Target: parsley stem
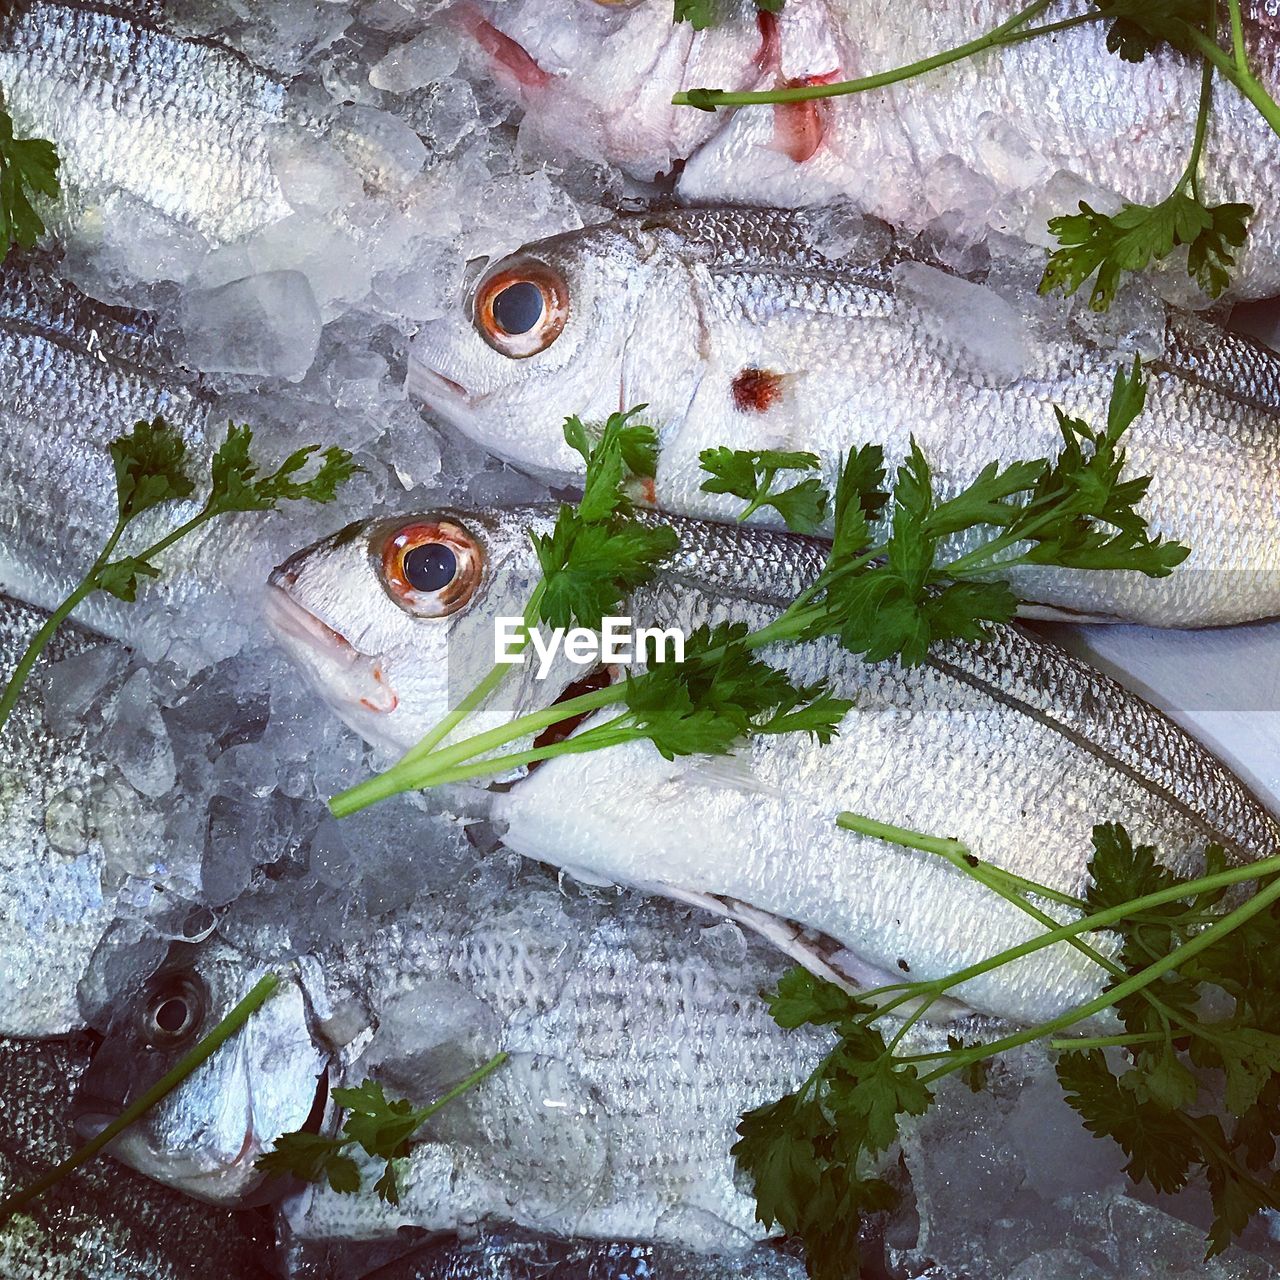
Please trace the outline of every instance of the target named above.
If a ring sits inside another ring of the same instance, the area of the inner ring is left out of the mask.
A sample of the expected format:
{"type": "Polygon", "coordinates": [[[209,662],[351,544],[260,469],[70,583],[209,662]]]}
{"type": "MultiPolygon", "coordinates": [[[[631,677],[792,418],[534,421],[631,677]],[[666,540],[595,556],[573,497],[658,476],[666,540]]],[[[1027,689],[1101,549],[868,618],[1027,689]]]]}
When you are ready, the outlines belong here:
{"type": "MultiPolygon", "coordinates": [[[[1249,74],[1244,38],[1242,13],[1240,0],[1228,0],[1228,7],[1230,15],[1232,35],[1232,43],[1236,66],[1239,72],[1244,75],[1249,74]]],[[[1216,20],[1216,5],[1213,13],[1216,20]]]]}
{"type": "MultiPolygon", "coordinates": [[[[949,1063],[922,1077],[922,1082],[927,1084],[969,1064],[1044,1037],[1085,1020],[1144,990],[1167,972],[1180,966],[1280,899],[1280,882],[1280,877],[1270,882],[1246,902],[1200,934],[1176,947],[1136,974],[1110,986],[1102,994],[1043,1023],[971,1050],[957,1052],[949,1063]]],[[[1153,906],[1149,899],[1164,896],[1169,900],[1177,900],[1202,890],[1206,881],[1221,877],[1207,877],[1176,886],[1162,894],[1152,895],[1092,917],[1095,922],[1108,915],[1118,919],[1137,913],[1139,902],[1153,906]]],[[[987,963],[987,969],[996,967],[997,957],[987,963]]],[[[1280,859],[1265,860],[1276,864],[1280,859]]]]}
{"type": "Polygon", "coordinates": [[[1161,1043],[1167,1039],[1163,1031],[1152,1032],[1130,1033],[1091,1037],[1054,1039],[1049,1041],[1049,1048],[1057,1050],[1077,1051],[1096,1048],[1121,1047],[1161,1043]]]}
{"type": "Polygon", "coordinates": [[[507,1051],[499,1051],[462,1081],[416,1113],[421,1123],[450,1103],[476,1086],[507,1061],[510,1055],[507,1051]]]}
{"type": "Polygon", "coordinates": [[[37,661],[58,628],[82,601],[97,590],[98,574],[107,563],[121,536],[128,521],[128,515],[121,515],[101,552],[81,582],[50,614],[29,642],[0,696],[0,731],[6,724],[37,661]]]}
{"type": "Polygon", "coordinates": [[[8,1222],[12,1216],[93,1157],[180,1084],[237,1033],[278,987],[280,980],[274,973],[264,975],[218,1024],[167,1072],[94,1137],[78,1148],[67,1158],[25,1187],[0,1201],[0,1227],[8,1222]]]}
{"type": "Polygon", "coordinates": [[[1202,32],[1189,24],[1184,27],[1186,37],[1207,61],[1212,63],[1260,113],[1275,132],[1280,136],[1280,106],[1268,93],[1248,68],[1247,61],[1242,69],[1238,64],[1238,59],[1229,54],[1215,41],[1210,39],[1202,32]]]}
{"type": "Polygon", "coordinates": [[[709,108],[797,102],[855,94],[889,86],[973,56],[991,48],[1009,45],[1095,21],[1105,16],[1102,12],[1093,11],[1036,27],[1026,28],[1025,24],[1045,11],[1051,0],[1037,0],[1002,24],[966,43],[899,67],[857,79],[831,83],[753,92],[738,92],[719,90],[693,90],[676,93],[672,99],[673,105],[705,107],[709,108]]]}

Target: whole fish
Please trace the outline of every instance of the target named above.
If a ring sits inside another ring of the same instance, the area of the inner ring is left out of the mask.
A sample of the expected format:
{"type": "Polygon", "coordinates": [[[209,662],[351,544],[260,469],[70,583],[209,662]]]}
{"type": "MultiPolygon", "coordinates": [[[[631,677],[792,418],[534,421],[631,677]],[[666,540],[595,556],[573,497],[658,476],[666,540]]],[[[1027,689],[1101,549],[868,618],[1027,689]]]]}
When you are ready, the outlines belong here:
{"type": "MultiPolygon", "coordinates": [[[[112,889],[103,885],[104,855],[100,841],[87,830],[74,840],[58,835],[52,812],[61,806],[83,814],[87,793],[99,765],[87,751],[84,728],[73,726],[55,735],[45,724],[38,680],[45,663],[93,651],[95,640],[69,623],[55,635],[33,680],[0,734],[0,992],[0,1035],[40,1037],[82,1028],[76,988],[88,969],[96,946],[114,918],[116,906],[112,889]]],[[[0,596],[0,688],[7,681],[28,642],[46,615],[0,596]]]]}
{"type": "MultiPolygon", "coordinates": [[[[1132,360],[1133,344],[1110,348],[1090,336],[1089,319],[1035,318],[1028,294],[962,279],[871,237],[844,258],[828,259],[815,244],[815,217],[773,210],[724,208],[632,216],[532,244],[484,270],[454,313],[425,325],[414,343],[409,389],[460,429],[515,462],[542,471],[578,475],[583,461],[564,441],[562,426],[568,412],[590,420],[641,403],[661,437],[655,504],[675,513],[721,518],[742,510],[738,498],[703,493],[699,453],[711,447],[806,450],[819,455],[829,485],[850,446],[878,443],[894,467],[917,439],[944,493],[953,494],[990,462],[1055,456],[1062,442],[1055,406],[1101,427],[1117,366],[1132,360]]],[[[1148,363],[1148,405],[1126,435],[1130,474],[1153,476],[1141,509],[1155,531],[1188,543],[1192,556],[1168,578],[1052,569],[1017,570],[1014,581],[1021,596],[1061,613],[1173,626],[1222,624],[1280,613],[1280,357],[1255,342],[1159,304],[1152,333],[1138,342],[1148,363]]]]}
{"type": "Polygon", "coordinates": [[[115,1154],[144,1173],[209,1200],[229,1203],[257,1191],[253,1159],[282,1132],[320,1123],[326,1085],[377,1078],[390,1096],[430,1101],[501,1048],[512,1056],[498,1070],[432,1118],[405,1162],[398,1206],[379,1200],[368,1168],[360,1195],[308,1188],[284,1205],[297,1242],[387,1239],[408,1225],[438,1233],[492,1222],[555,1235],[665,1242],[698,1248],[741,1248],[762,1234],[750,1195],[736,1181],[729,1151],[740,1112],[795,1087],[815,1065],[826,1038],[820,1033],[782,1031],[771,1019],[757,993],[776,981],[781,967],[774,951],[737,934],[719,952],[688,912],[641,899],[604,905],[557,888],[530,868],[518,878],[479,871],[449,894],[426,895],[388,917],[346,920],[330,939],[294,943],[279,923],[315,915],[315,889],[304,881],[257,904],[240,904],[201,948],[178,947],[133,1004],[118,1010],[82,1086],[76,1109],[85,1134],[160,1074],[270,967],[286,981],[233,1041],[116,1141],[115,1154]]]}
{"type": "MultiPolygon", "coordinates": [[[[675,168],[678,194],[687,201],[749,201],[793,208],[841,196],[853,198],[865,211],[912,228],[948,218],[1019,233],[1045,243],[1048,216],[1075,213],[1080,197],[1104,206],[1114,192],[1140,204],[1161,202],[1179,185],[1189,157],[1200,89],[1200,63],[1165,47],[1135,66],[1107,51],[1109,19],[993,50],[871,92],[819,102],[750,106],[711,114],[670,104],[673,93],[701,86],[747,91],[840,81],[888,71],[967,43],[1013,17],[1024,6],[1016,0],[902,5],[889,0],[791,0],[774,16],[743,0],[722,4],[707,31],[673,23],[664,0],[587,10],[569,0],[504,0],[465,7],[464,20],[496,79],[521,101],[532,124],[560,149],[610,160],[645,180],[675,168]]],[[[1256,109],[1221,78],[1215,85],[1201,181],[1206,202],[1245,201],[1256,207],[1233,287],[1244,297],[1280,293],[1280,222],[1267,196],[1280,176],[1280,141],[1256,109]]],[[[1251,68],[1273,97],[1280,92],[1280,49],[1274,5],[1267,0],[1246,0],[1242,7],[1251,68]]],[[[1034,20],[1047,23],[1088,11],[1080,0],[1059,0],[1034,20]]]]}
{"type": "MultiPolygon", "coordinates": [[[[0,1228],[0,1273],[8,1280],[193,1280],[201,1276],[234,1277],[238,1280],[266,1280],[275,1274],[270,1224],[253,1215],[230,1213],[203,1205],[101,1159],[80,1170],[0,1228]]],[[[41,1042],[0,1040],[0,1196],[17,1190],[71,1154],[74,1136],[67,1117],[72,1094],[89,1059],[90,1043],[86,1036],[41,1042]]]]}
{"type": "MultiPolygon", "coordinates": [[[[1093,824],[1118,820],[1180,871],[1197,869],[1207,840],[1219,841],[1241,859],[1280,848],[1278,824],[1227,769],[1161,713],[1077,660],[1015,628],[1002,628],[988,645],[943,645],[918,669],[862,663],[828,639],[763,653],[802,684],[821,679],[853,704],[832,744],[820,747],[799,733],[756,738],[729,763],[662,757],[648,741],[544,761],[493,799],[509,847],[597,882],[627,884],[701,905],[757,929],[816,972],[861,985],[943,977],[1034,936],[1038,928],[1023,913],[935,857],[836,830],[835,816],[844,809],[917,831],[957,836],[982,859],[1066,893],[1084,890],[1093,824]]],[[[530,508],[474,512],[443,511],[356,524],[290,558],[273,575],[268,608],[281,641],[341,717],[369,740],[404,752],[487,672],[495,651],[495,618],[520,616],[541,572],[527,532],[550,532],[552,513],[530,508]]],[[[821,543],[792,535],[669,518],[682,546],[656,578],[618,608],[636,626],[687,629],[725,619],[763,626],[814,580],[825,555],[821,543]]],[[[968,1007],[1013,1021],[1036,1023],[1098,994],[1103,972],[1061,943],[967,982],[951,993],[968,1007]]],[[[561,647],[550,671],[520,665],[465,728],[474,732],[552,703],[588,669],[567,660],[561,647]]]]}
{"type": "Polygon", "coordinates": [[[58,217],[77,224],[112,192],[120,191],[212,242],[232,241],[291,213],[270,165],[272,133],[287,124],[286,85],[252,66],[242,55],[208,40],[179,38],[162,29],[160,5],[136,0],[119,5],[18,0],[0,21],[0,87],[17,134],[53,140],[61,161],[60,179],[67,193],[58,217]]]}

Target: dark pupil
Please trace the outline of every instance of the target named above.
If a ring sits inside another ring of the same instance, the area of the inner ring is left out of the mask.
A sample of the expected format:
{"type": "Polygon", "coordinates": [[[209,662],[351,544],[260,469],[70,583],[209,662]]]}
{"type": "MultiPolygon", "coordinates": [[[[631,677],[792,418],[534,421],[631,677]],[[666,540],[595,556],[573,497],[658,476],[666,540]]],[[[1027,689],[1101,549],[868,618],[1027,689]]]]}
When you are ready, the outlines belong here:
{"type": "Polygon", "coordinates": [[[163,1001],[155,1011],[154,1016],[155,1024],[159,1030],[169,1033],[176,1033],[185,1026],[188,1016],[188,1007],[184,999],[173,997],[163,1001]]]}
{"type": "Polygon", "coordinates": [[[543,312],[543,299],[541,289],[532,282],[524,281],[509,285],[494,297],[492,309],[496,324],[507,335],[516,335],[527,333],[540,322],[543,312]]]}
{"type": "Polygon", "coordinates": [[[457,563],[455,554],[451,548],[440,543],[425,543],[409,550],[403,558],[403,570],[405,578],[415,590],[426,592],[438,591],[448,585],[456,575],[457,563]]]}

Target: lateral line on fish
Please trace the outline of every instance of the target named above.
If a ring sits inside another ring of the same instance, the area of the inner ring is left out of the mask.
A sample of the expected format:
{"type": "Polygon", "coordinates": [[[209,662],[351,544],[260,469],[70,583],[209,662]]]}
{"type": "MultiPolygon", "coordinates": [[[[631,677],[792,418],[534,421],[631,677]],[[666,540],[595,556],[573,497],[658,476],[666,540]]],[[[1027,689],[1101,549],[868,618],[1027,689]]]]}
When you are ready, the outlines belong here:
{"type": "MultiPolygon", "coordinates": [[[[1081,749],[1128,777],[1149,794],[1165,802],[1186,819],[1192,828],[1203,832],[1233,853],[1243,862],[1252,855],[1238,841],[1207,821],[1188,804],[1171,791],[1128,762],[1089,740],[1059,718],[1021,699],[1009,695],[979,676],[931,654],[924,664],[980,692],[998,702],[1055,731],[1081,749]]],[[[1157,714],[1168,720],[1167,716],[1153,708],[1157,714]]]]}

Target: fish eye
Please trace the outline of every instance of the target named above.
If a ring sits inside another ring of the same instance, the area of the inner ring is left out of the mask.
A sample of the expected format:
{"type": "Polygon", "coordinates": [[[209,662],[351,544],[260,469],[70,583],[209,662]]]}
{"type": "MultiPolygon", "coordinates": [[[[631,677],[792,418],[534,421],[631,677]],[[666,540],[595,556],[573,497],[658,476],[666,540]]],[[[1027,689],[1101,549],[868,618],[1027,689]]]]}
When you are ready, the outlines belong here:
{"type": "Polygon", "coordinates": [[[419,519],[392,529],[383,542],[380,555],[381,574],[385,585],[394,600],[409,611],[424,617],[445,617],[464,607],[471,599],[482,576],[484,560],[481,544],[462,524],[450,519],[419,519]]]}
{"type": "Polygon", "coordinates": [[[176,1048],[194,1039],[204,1019],[205,1001],[201,987],[190,975],[170,974],[158,978],[149,989],[143,1009],[141,1030],[144,1039],[151,1047],[168,1049],[176,1048]]]}
{"type": "Polygon", "coordinates": [[[524,358],[545,350],[562,332],[568,313],[568,289],[563,277],[555,270],[534,259],[521,259],[504,265],[480,282],[475,292],[472,309],[476,327],[488,345],[511,358],[524,358]]]}

